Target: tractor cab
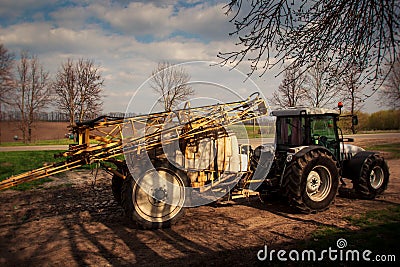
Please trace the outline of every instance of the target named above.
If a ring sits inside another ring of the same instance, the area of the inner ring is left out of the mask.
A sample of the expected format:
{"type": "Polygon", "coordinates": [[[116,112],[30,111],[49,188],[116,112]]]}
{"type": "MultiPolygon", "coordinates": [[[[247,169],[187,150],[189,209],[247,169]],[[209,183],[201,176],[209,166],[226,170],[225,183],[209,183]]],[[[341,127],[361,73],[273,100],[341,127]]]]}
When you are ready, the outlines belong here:
{"type": "Polygon", "coordinates": [[[340,146],[337,123],[339,112],[332,110],[320,108],[292,108],[294,109],[279,110],[273,111],[272,114],[277,117],[276,124],[276,138],[277,152],[287,152],[296,148],[300,149],[309,146],[322,146],[328,149],[339,160],[340,151],[340,146]]]}

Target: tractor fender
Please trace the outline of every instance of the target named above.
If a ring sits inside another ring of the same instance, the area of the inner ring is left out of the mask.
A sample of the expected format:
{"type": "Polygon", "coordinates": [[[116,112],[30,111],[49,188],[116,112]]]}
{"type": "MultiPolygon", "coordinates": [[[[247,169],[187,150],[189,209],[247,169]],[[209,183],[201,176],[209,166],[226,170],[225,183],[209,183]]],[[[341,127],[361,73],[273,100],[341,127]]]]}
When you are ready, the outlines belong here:
{"type": "Polygon", "coordinates": [[[322,146],[309,146],[302,149],[296,153],[294,154],[294,158],[297,158],[302,157],[307,153],[313,150],[318,150],[323,151],[329,154],[334,160],[338,160],[336,158],[330,150],[322,146]]]}
{"type": "Polygon", "coordinates": [[[362,151],[357,153],[349,160],[347,160],[343,161],[342,168],[342,177],[349,178],[347,179],[355,180],[359,178],[360,177],[362,168],[365,163],[366,159],[372,155],[379,154],[379,152],[366,151],[362,151]]]}

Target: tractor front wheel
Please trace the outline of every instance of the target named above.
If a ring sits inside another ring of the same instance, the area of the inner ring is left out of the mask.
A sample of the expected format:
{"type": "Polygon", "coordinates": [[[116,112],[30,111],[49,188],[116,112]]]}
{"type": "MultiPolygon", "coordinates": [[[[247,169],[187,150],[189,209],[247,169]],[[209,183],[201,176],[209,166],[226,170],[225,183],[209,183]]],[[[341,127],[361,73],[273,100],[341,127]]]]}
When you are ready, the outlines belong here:
{"type": "Polygon", "coordinates": [[[339,182],[339,171],[336,162],[328,152],[321,150],[311,150],[303,155],[295,158],[286,169],[284,176],[283,189],[284,194],[288,198],[289,204],[303,212],[309,213],[312,212],[317,212],[325,210],[334,202],[338,190],[339,182]]]}

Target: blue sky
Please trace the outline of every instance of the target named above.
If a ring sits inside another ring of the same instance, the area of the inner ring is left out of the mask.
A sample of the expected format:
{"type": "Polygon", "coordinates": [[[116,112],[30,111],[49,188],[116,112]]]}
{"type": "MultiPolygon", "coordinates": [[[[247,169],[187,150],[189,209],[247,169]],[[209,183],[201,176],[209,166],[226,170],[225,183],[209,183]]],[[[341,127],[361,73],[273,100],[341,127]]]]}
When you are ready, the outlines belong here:
{"type": "MultiPolygon", "coordinates": [[[[228,33],[234,29],[222,7],[229,1],[174,1],[170,0],[160,1],[97,0],[69,1],[43,0],[2,0],[0,4],[0,42],[16,54],[23,50],[27,50],[36,55],[47,70],[53,75],[60,65],[68,59],[90,58],[100,66],[105,82],[104,112],[125,111],[131,98],[135,96],[135,111],[145,113],[157,98],[149,88],[142,86],[159,61],[168,61],[174,64],[197,61],[218,62],[217,54],[221,51],[229,51],[235,49],[236,37],[230,37],[228,33]],[[137,89],[141,88],[142,92],[138,94],[137,89]]],[[[276,77],[277,69],[269,70],[260,79],[256,72],[251,81],[244,82],[244,78],[236,81],[233,77],[244,77],[238,72],[226,71],[221,73],[221,67],[205,67],[210,64],[200,64],[203,69],[192,68],[196,73],[189,73],[192,77],[197,75],[203,78],[228,84],[235,80],[243,98],[254,91],[251,82],[255,82],[266,97],[271,96],[273,91],[279,86],[282,77],[276,77]]],[[[198,86],[196,90],[198,96],[213,93],[198,86]]],[[[368,111],[375,111],[377,108],[373,101],[368,101],[366,106],[368,111]]],[[[249,72],[248,63],[243,63],[237,69],[245,73],[249,72]]]]}

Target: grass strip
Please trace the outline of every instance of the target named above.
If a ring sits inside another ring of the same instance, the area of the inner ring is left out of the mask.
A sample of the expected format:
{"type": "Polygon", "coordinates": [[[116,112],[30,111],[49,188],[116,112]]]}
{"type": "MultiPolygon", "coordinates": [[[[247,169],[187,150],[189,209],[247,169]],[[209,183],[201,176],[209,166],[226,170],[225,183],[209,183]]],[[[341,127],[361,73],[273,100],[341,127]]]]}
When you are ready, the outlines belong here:
{"type": "MultiPolygon", "coordinates": [[[[10,176],[15,175],[32,170],[38,168],[43,167],[45,163],[59,162],[63,160],[62,158],[55,159],[53,155],[59,153],[63,151],[20,151],[0,152],[0,181],[4,180],[10,176]]],[[[50,177],[41,179],[25,183],[14,187],[13,189],[20,190],[24,191],[38,186],[46,182],[53,181],[50,177]]]]}

